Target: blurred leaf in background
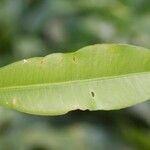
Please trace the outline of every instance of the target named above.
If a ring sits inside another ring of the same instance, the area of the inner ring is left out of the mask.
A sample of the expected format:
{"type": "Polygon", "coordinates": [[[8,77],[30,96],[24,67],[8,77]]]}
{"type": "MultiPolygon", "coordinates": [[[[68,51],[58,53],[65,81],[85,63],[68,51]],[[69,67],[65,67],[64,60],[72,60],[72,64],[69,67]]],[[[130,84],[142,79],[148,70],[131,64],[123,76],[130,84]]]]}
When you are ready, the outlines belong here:
{"type": "MultiPolygon", "coordinates": [[[[98,43],[126,43],[150,48],[150,18],[150,0],[75,0],[12,0],[0,0],[0,66],[2,66],[23,58],[27,58],[35,56],[44,56],[50,53],[57,52],[66,52],[73,51],[87,45],[98,43]]],[[[149,101],[131,108],[122,110],[105,112],[101,111],[95,112],[84,111],[86,112],[77,111],[71,112],[63,116],[53,117],[43,117],[28,115],[10,110],[0,108],[0,150],[65,150],[76,149],[83,150],[100,149],[105,150],[109,149],[113,150],[149,150],[150,146],[149,142],[150,136],[150,116],[149,101]]]]}

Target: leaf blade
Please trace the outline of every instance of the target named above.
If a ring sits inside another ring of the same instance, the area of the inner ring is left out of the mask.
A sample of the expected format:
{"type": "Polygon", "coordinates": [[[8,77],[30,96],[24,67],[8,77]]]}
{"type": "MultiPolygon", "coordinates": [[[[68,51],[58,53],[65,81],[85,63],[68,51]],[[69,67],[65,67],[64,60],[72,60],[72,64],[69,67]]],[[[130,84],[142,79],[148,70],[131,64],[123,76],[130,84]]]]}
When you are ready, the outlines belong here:
{"type": "MultiPolygon", "coordinates": [[[[68,74],[71,80],[67,80],[59,81],[58,78],[54,80],[56,82],[43,82],[35,80],[32,80],[32,84],[28,83],[27,85],[22,83],[15,86],[13,86],[10,83],[5,87],[0,84],[0,104],[10,108],[13,108],[25,112],[33,114],[46,115],[56,115],[63,114],[75,109],[103,110],[119,109],[127,107],[149,99],[150,95],[149,88],[150,90],[150,68],[149,64],[150,60],[150,53],[148,50],[135,47],[131,46],[134,52],[131,53],[128,57],[130,58],[134,58],[135,52],[138,56],[138,60],[135,68],[134,63],[130,64],[124,59],[126,65],[122,63],[124,67],[129,68],[129,70],[123,74],[119,69],[114,67],[114,72],[105,64],[104,67],[102,62],[100,66],[103,67],[100,72],[106,69],[107,71],[103,73],[111,72],[112,73],[111,77],[109,74],[104,76],[98,72],[99,77],[98,79],[96,75],[91,78],[92,72],[90,75],[83,69],[85,64],[80,66],[78,66],[80,71],[83,70],[87,76],[81,76],[78,80],[80,72],[75,74],[76,79],[75,81],[72,75],[74,73],[72,69],[68,74]],[[143,62],[139,62],[139,60],[143,60],[143,62]],[[144,52],[144,58],[142,57],[144,52]],[[141,68],[139,70],[139,64],[141,68]],[[116,71],[118,71],[116,75],[116,71]]],[[[65,55],[65,59],[70,60],[69,63],[67,61],[67,69],[73,67],[77,66],[76,61],[80,59],[84,62],[89,59],[81,59],[82,57],[77,57],[76,54],[85,56],[84,55],[90,52],[86,48],[76,52],[65,55]]],[[[64,55],[62,54],[53,54],[46,57],[46,59],[50,60],[50,64],[54,63],[57,69],[56,63],[58,63],[58,69],[60,67],[58,62],[53,61],[58,59],[57,55],[64,55]]],[[[122,52],[120,48],[115,53],[115,57],[119,57],[119,61],[123,55],[126,51],[122,52]],[[121,54],[117,55],[119,51],[121,54]]],[[[93,49],[90,53],[97,56],[97,51],[102,49],[101,45],[96,45],[97,50],[93,49]]],[[[44,60],[41,58],[34,58],[39,67],[39,62],[44,60]]],[[[12,66],[8,66],[4,67],[4,70],[8,68],[8,70],[13,67],[14,63],[12,66]]],[[[18,65],[23,62],[19,62],[19,64],[15,64],[18,70],[18,65]]],[[[118,60],[116,62],[112,65],[118,64],[118,60]]],[[[124,48],[124,45],[116,45],[120,46],[124,48]]],[[[100,60],[104,63],[104,58],[100,60]]],[[[109,58],[105,63],[110,60],[110,56],[109,58]]],[[[111,62],[112,64],[113,59],[111,57],[111,62]]],[[[17,80],[19,84],[21,80],[17,80]]],[[[104,56],[104,52],[102,52],[103,56],[101,58],[104,56]]],[[[89,58],[90,64],[92,62],[89,58]]],[[[2,71],[0,70],[0,76],[2,71]]],[[[65,71],[64,76],[65,77],[66,73],[65,71]]],[[[104,51],[108,50],[106,48],[104,51]]],[[[35,76],[37,74],[34,72],[35,76]]],[[[105,59],[109,56],[106,56],[105,59]]],[[[121,70],[122,64],[120,68],[121,70]]]]}

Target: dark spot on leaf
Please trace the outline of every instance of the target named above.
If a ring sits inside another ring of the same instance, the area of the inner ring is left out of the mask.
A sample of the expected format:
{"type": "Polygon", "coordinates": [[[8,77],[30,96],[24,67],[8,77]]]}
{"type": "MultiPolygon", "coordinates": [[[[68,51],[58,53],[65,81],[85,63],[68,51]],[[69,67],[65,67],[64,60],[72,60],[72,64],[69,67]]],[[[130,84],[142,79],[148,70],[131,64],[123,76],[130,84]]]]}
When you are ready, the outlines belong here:
{"type": "Polygon", "coordinates": [[[75,56],[74,55],[72,59],[74,63],[77,63],[77,60],[75,56]]]}
{"type": "Polygon", "coordinates": [[[44,60],[40,61],[40,64],[43,64],[44,61],[42,61],[44,60]]]}
{"type": "Polygon", "coordinates": [[[92,90],[91,93],[92,97],[95,97],[95,94],[92,90]]]}

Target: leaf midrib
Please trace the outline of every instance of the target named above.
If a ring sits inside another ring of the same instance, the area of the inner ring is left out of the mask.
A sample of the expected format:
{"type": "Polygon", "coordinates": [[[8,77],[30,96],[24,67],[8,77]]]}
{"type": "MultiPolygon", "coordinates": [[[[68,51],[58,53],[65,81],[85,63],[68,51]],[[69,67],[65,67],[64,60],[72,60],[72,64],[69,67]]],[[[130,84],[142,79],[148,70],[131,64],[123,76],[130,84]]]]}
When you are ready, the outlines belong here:
{"type": "Polygon", "coordinates": [[[142,75],[150,74],[150,71],[146,71],[146,72],[135,73],[123,74],[125,75],[110,76],[102,77],[90,79],[76,80],[72,80],[61,82],[46,83],[32,84],[24,85],[14,86],[0,87],[0,91],[12,89],[13,90],[17,89],[16,90],[25,88],[26,90],[26,88],[39,87],[51,85],[51,86],[56,85],[66,85],[64,84],[68,85],[66,84],[76,83],[81,82],[79,83],[84,82],[89,82],[101,80],[109,80],[119,78],[127,78],[131,76],[135,76],[142,75]]]}

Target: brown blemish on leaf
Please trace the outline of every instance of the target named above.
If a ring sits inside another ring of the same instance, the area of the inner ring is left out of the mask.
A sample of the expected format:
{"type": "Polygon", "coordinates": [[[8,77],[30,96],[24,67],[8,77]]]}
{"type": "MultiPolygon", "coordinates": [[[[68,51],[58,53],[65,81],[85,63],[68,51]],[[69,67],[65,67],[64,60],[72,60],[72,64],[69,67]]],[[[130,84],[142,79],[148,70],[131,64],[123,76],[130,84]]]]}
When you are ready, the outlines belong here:
{"type": "Polygon", "coordinates": [[[95,94],[92,90],[91,92],[91,95],[94,99],[95,95],[95,94]]]}
{"type": "Polygon", "coordinates": [[[77,61],[77,59],[74,55],[72,58],[72,59],[75,64],[79,63],[77,61]]]}
{"type": "Polygon", "coordinates": [[[43,64],[45,62],[42,60],[41,59],[40,64],[43,64]]]}

